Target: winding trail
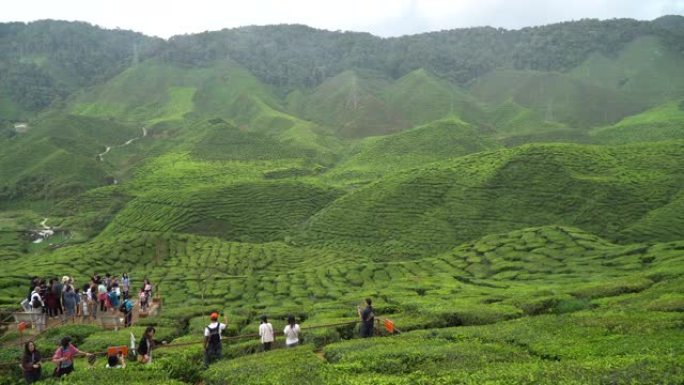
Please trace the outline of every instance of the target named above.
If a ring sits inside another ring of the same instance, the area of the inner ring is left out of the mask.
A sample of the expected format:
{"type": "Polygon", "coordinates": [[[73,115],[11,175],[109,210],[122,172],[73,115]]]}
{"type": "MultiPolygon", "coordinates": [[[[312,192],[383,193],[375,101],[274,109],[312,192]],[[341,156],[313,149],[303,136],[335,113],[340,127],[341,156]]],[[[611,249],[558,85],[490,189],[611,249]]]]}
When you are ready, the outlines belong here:
{"type": "Polygon", "coordinates": [[[147,131],[146,127],[142,126],[141,128],[142,132],[142,135],[128,140],[122,144],[118,145],[106,146],[106,150],[103,152],[98,154],[98,157],[100,161],[104,161],[104,156],[108,153],[114,148],[119,147],[123,147],[129,145],[135,141],[140,139],[146,137],[148,132],[147,131]]]}
{"type": "Polygon", "coordinates": [[[46,216],[40,224],[42,228],[42,230],[38,230],[37,233],[38,237],[34,240],[33,239],[33,243],[40,243],[44,241],[51,236],[55,234],[51,227],[47,226],[46,224],[48,220],[46,216]]]}
{"type": "Polygon", "coordinates": [[[102,161],[103,161],[103,156],[107,154],[111,149],[111,146],[106,146],[106,150],[102,153],[98,154],[99,160],[102,161]]]}

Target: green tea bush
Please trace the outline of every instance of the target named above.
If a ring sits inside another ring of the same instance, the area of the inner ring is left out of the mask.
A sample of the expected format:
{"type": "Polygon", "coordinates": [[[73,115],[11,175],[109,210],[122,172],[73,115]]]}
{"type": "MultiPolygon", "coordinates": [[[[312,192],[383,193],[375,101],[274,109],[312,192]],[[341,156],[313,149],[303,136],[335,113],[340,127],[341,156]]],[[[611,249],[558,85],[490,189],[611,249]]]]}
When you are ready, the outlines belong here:
{"type": "Polygon", "coordinates": [[[648,310],[663,311],[680,312],[684,312],[684,295],[676,293],[672,293],[668,294],[664,294],[657,299],[651,302],[648,306],[648,310]]]}
{"type": "Polygon", "coordinates": [[[197,383],[200,378],[201,372],[203,368],[204,351],[202,343],[198,339],[198,343],[193,345],[174,348],[173,347],[156,349],[153,353],[154,357],[151,368],[167,374],[172,378],[188,383],[197,383]]]}
{"type": "Polygon", "coordinates": [[[653,281],[645,278],[620,278],[622,279],[608,280],[605,282],[588,284],[572,291],[569,293],[579,298],[598,298],[642,291],[653,285],[653,281]]]}
{"type": "Polygon", "coordinates": [[[48,344],[56,347],[64,336],[70,336],[74,345],[80,345],[91,335],[102,331],[101,327],[96,325],[80,324],[75,325],[66,325],[54,328],[50,328],[43,332],[36,340],[36,344],[40,345],[44,344],[48,344]]]}
{"type": "Polygon", "coordinates": [[[231,384],[250,385],[291,384],[319,385],[325,382],[322,372],[324,363],[306,346],[296,348],[279,350],[231,360],[218,362],[212,365],[203,375],[204,383],[208,385],[227,385],[231,384]]]}
{"type": "MultiPolygon", "coordinates": [[[[141,326],[132,326],[134,327],[120,329],[119,331],[101,331],[89,335],[79,347],[80,350],[91,352],[100,352],[105,351],[110,346],[129,345],[131,332],[135,337],[137,345],[139,343],[145,328],[141,326]]],[[[164,327],[155,327],[156,331],[154,339],[158,341],[169,341],[176,333],[175,329],[164,327]]]]}
{"type": "MultiPolygon", "coordinates": [[[[135,363],[131,363],[124,369],[112,369],[104,368],[104,364],[98,366],[93,368],[83,368],[79,367],[72,373],[60,380],[48,377],[43,383],[52,384],[89,385],[95,384],[110,385],[121,384],[144,385],[181,385],[186,383],[170,378],[168,374],[158,370],[152,370],[152,367],[144,367],[140,366],[135,363]]],[[[46,378],[46,372],[43,377],[46,378]]]]}
{"type": "Polygon", "coordinates": [[[367,339],[341,342],[327,346],[324,350],[326,358],[336,366],[341,363],[340,370],[349,369],[356,371],[395,375],[411,373],[417,371],[436,373],[448,368],[452,369],[471,370],[485,366],[491,362],[499,362],[514,361],[525,355],[520,350],[502,343],[484,343],[477,341],[451,341],[447,339],[430,337],[430,333],[422,333],[416,334],[410,333],[403,336],[378,339],[367,339]]]}

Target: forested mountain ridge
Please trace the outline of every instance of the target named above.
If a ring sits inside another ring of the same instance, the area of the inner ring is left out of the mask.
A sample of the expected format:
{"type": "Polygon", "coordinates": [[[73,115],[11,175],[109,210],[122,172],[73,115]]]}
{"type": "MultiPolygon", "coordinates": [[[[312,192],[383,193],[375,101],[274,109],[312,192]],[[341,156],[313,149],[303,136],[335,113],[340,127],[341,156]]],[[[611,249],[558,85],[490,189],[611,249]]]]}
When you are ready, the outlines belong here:
{"type": "Polygon", "coordinates": [[[347,69],[354,68],[373,69],[393,78],[398,78],[416,69],[423,68],[458,83],[463,84],[494,69],[503,68],[549,71],[566,71],[581,63],[592,52],[615,54],[627,43],[640,36],[653,35],[662,37],[672,49],[679,52],[683,51],[684,17],[670,15],[650,22],[622,19],[602,21],[590,19],[515,30],[488,27],[459,29],[385,39],[363,33],[322,31],[303,26],[283,26],[247,27],[171,38],[165,52],[170,60],[190,65],[199,65],[228,56],[240,63],[266,82],[277,85],[312,86],[347,69]]]}
{"type": "Polygon", "coordinates": [[[681,54],[684,50],[684,18],[680,16],[667,16],[649,22],[621,19],[603,21],[585,20],[512,30],[488,27],[459,29],[392,38],[380,38],[366,33],[322,31],[299,25],[256,26],[177,36],[164,40],[122,30],[105,30],[85,23],[46,20],[29,23],[0,23],[0,80],[3,91],[0,111],[5,119],[15,119],[44,109],[56,100],[62,100],[78,89],[99,83],[148,58],[156,57],[164,62],[188,68],[207,66],[217,61],[229,59],[240,64],[265,83],[287,90],[313,87],[346,70],[370,70],[392,79],[397,79],[421,67],[438,76],[462,85],[495,69],[509,69],[565,72],[579,65],[593,53],[615,55],[626,44],[641,36],[657,36],[669,50],[681,54]]]}
{"type": "Polygon", "coordinates": [[[23,113],[37,112],[49,107],[51,103],[63,99],[78,89],[96,84],[114,76],[126,68],[150,57],[164,42],[160,39],[152,38],[130,31],[102,29],[83,22],[71,22],[48,20],[27,23],[0,23],[0,83],[2,91],[1,97],[10,99],[0,101],[0,109],[3,113],[14,112],[13,118],[21,117],[23,113]]]}

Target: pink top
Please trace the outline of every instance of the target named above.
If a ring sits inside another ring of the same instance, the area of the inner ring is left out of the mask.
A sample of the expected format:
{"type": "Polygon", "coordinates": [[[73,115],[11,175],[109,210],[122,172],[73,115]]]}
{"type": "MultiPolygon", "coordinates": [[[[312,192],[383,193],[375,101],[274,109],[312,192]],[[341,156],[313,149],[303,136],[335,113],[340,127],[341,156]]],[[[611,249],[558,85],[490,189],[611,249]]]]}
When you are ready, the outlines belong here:
{"type": "Polygon", "coordinates": [[[61,358],[67,358],[66,360],[61,362],[60,365],[62,367],[67,367],[73,365],[73,358],[78,352],[75,346],[70,343],[67,349],[63,349],[62,346],[58,347],[53,356],[53,360],[61,358]]]}

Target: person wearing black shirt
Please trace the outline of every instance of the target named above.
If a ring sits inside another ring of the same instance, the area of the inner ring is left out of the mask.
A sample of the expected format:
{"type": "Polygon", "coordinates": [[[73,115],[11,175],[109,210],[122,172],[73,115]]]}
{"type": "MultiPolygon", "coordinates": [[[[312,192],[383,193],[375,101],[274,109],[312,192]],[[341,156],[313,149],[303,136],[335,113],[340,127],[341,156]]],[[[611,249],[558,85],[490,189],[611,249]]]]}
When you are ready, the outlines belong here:
{"type": "Polygon", "coordinates": [[[40,380],[41,376],[41,355],[37,350],[33,341],[30,341],[25,344],[25,349],[21,364],[26,382],[30,384],[40,380]]]}
{"type": "Polygon", "coordinates": [[[366,307],[362,310],[361,306],[357,307],[357,311],[361,321],[360,330],[360,336],[363,338],[371,337],[374,333],[374,310],[372,306],[372,301],[370,298],[366,298],[366,307]]]}
{"type": "Polygon", "coordinates": [[[154,346],[154,341],[153,339],[156,331],[154,327],[148,326],[145,331],[138,347],[138,361],[144,364],[151,363],[151,351],[154,346]]]}

